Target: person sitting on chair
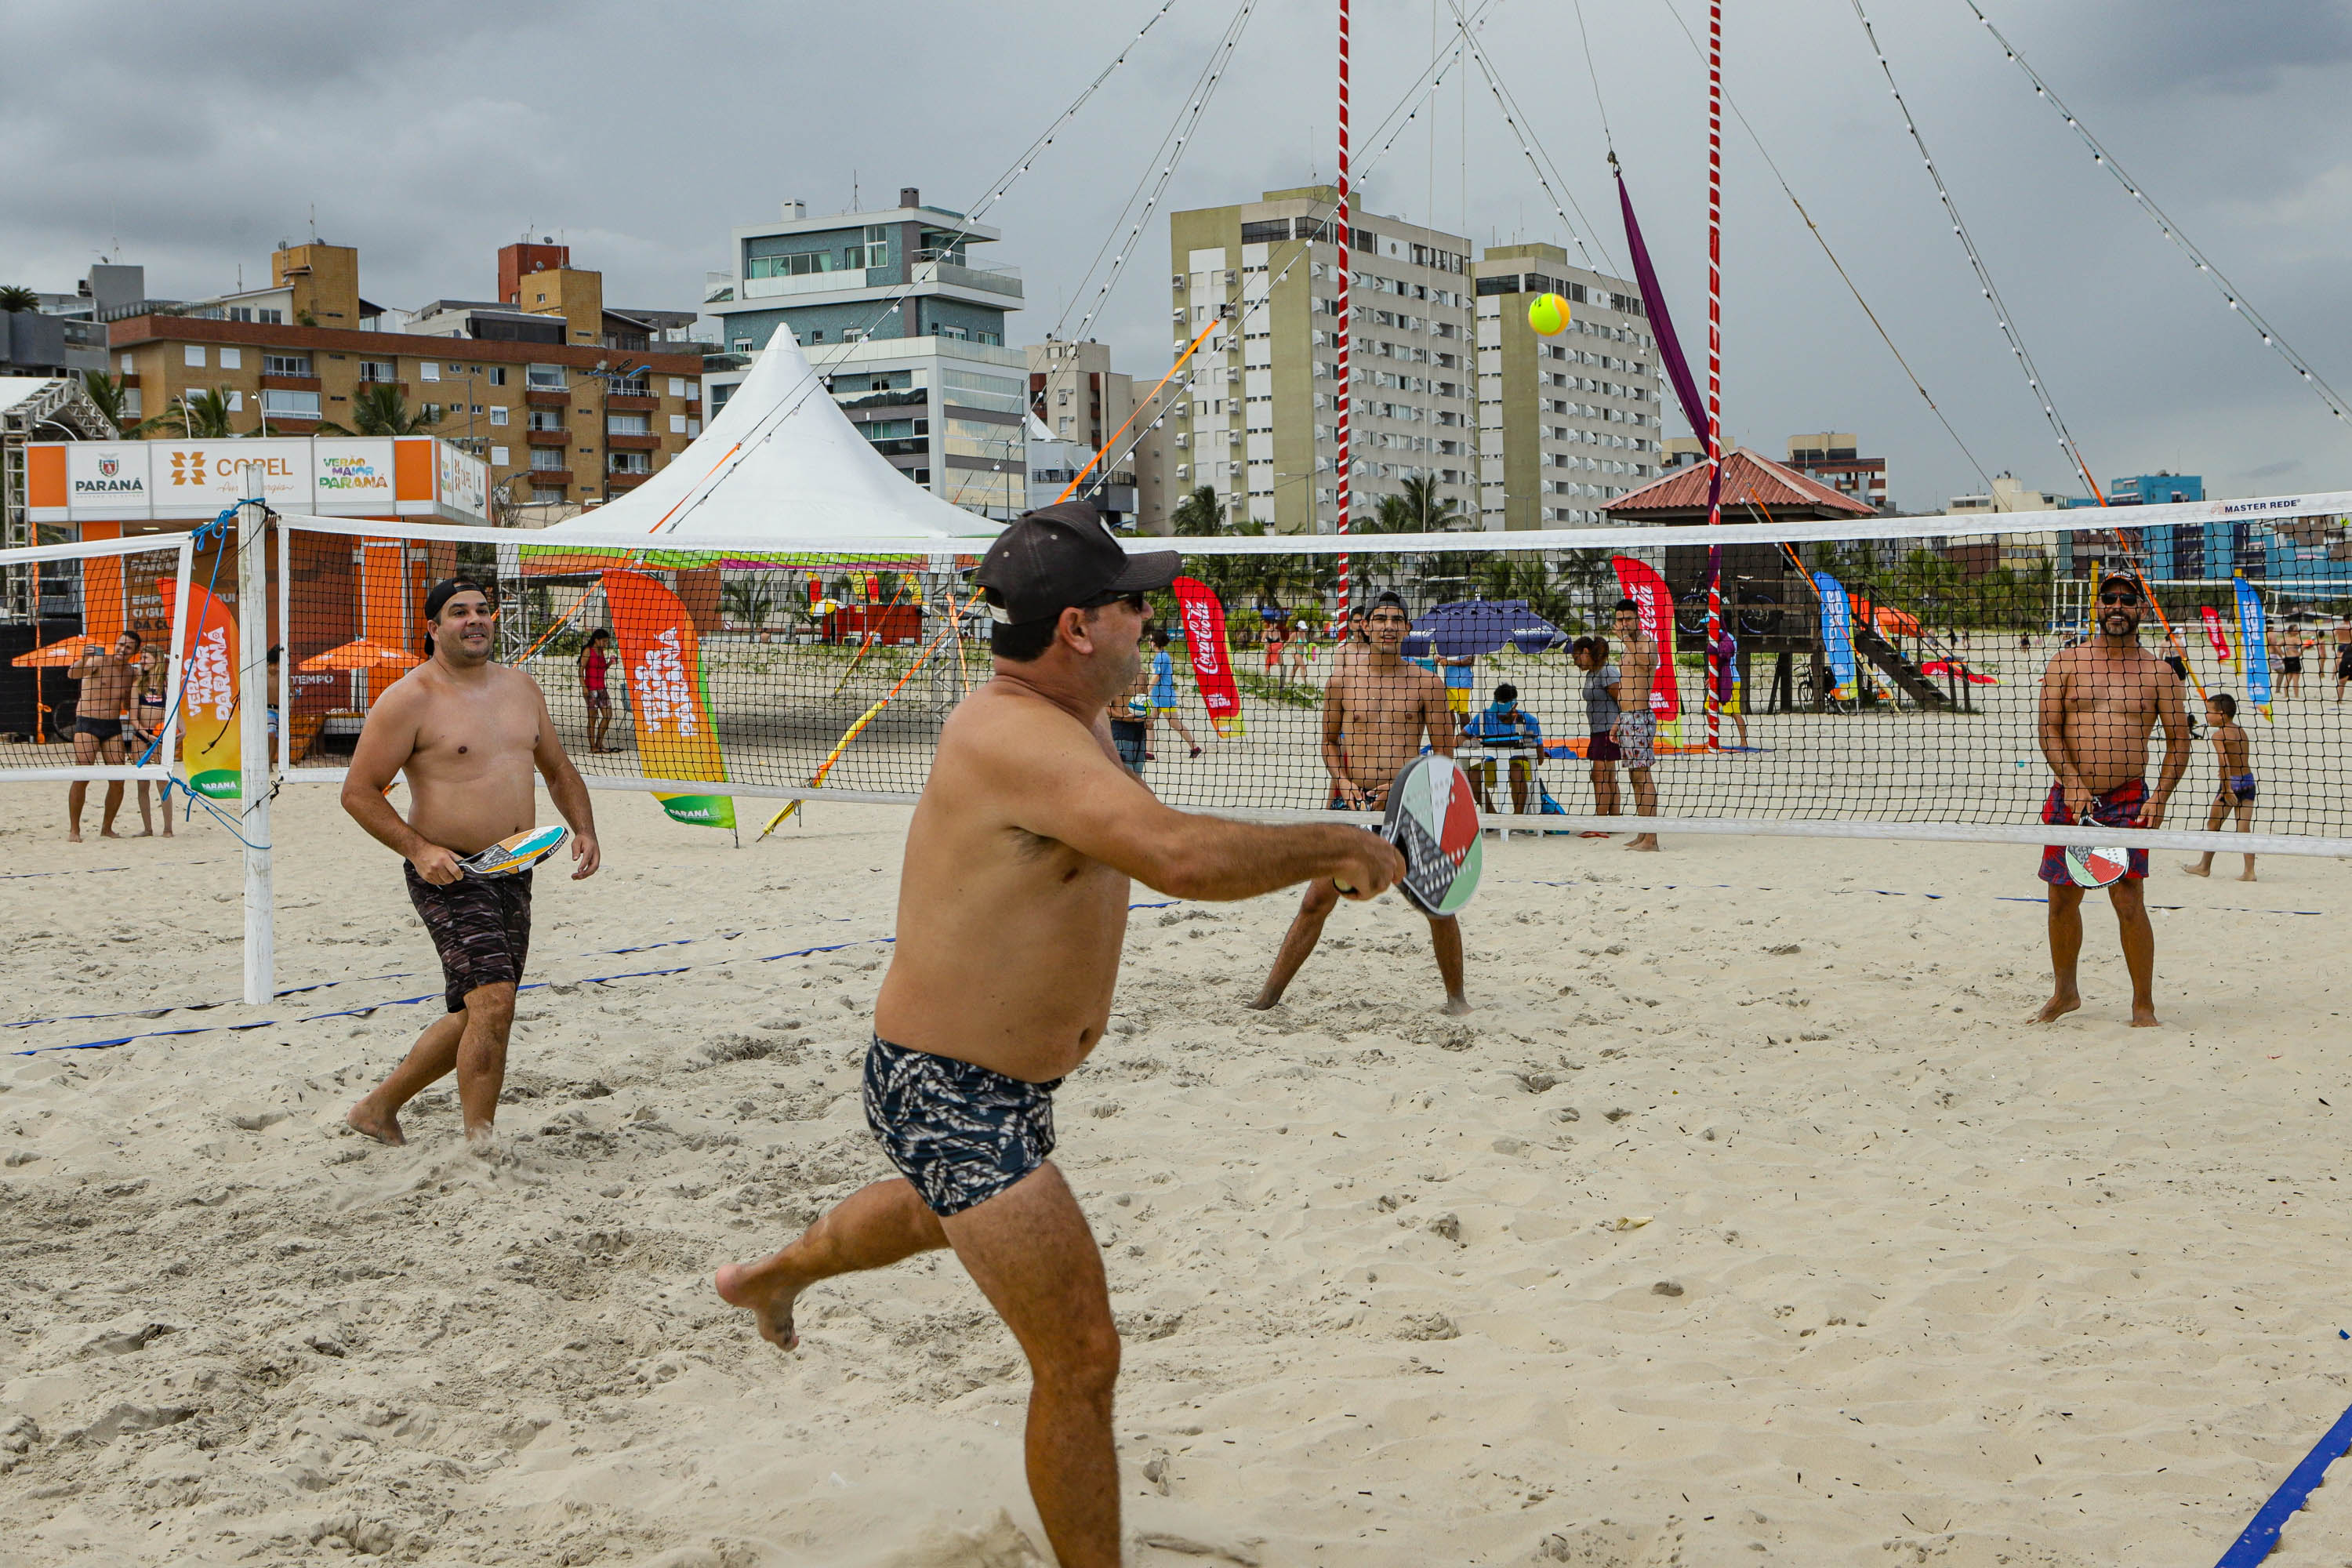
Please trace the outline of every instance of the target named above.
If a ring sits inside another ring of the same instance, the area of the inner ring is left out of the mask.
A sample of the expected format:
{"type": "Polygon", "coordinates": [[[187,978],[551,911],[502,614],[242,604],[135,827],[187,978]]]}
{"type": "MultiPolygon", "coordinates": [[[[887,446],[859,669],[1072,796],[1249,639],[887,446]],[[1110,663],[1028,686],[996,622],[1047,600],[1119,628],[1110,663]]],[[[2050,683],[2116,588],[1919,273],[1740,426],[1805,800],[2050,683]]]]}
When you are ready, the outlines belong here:
{"type": "Polygon", "coordinates": [[[1525,815],[1543,738],[1539,721],[1518,707],[1517,688],[1508,682],[1495,687],[1492,704],[1464,720],[1465,738],[1489,749],[1489,754],[1465,770],[1481,811],[1491,811],[1490,794],[1497,769],[1493,751],[1510,747],[1509,775],[1514,811],[1525,815]]]}

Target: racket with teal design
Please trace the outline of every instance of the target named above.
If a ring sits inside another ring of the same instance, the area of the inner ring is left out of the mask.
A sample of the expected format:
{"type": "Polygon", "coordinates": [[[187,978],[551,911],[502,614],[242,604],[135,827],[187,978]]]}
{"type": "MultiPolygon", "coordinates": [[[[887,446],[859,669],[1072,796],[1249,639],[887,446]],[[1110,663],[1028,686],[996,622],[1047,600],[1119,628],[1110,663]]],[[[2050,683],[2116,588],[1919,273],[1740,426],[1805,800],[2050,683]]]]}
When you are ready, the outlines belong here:
{"type": "Polygon", "coordinates": [[[471,856],[461,858],[458,863],[465,875],[483,879],[510,876],[526,871],[562,847],[569,838],[568,829],[561,826],[545,826],[513,835],[471,856]]]}
{"type": "Polygon", "coordinates": [[[1469,903],[1478,886],[1483,862],[1476,799],[1466,775],[1452,758],[1430,752],[1410,762],[1392,780],[1380,832],[1402,854],[1407,869],[1397,886],[1416,907],[1434,919],[1453,915],[1469,903]]]}

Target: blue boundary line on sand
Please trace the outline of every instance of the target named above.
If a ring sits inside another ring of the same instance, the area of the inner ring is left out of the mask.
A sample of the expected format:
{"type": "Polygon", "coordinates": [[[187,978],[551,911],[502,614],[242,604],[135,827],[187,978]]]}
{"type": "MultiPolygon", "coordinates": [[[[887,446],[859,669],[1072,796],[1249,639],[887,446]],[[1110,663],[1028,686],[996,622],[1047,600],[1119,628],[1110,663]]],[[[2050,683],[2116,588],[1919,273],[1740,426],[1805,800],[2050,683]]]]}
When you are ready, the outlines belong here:
{"type": "MultiPolygon", "coordinates": [[[[21,1028],[68,1022],[103,1021],[115,1018],[154,1017],[176,1011],[200,1011],[237,1005],[236,998],[212,1002],[165,1004],[90,1015],[67,1015],[0,1023],[0,1028],[21,1028]]],[[[677,938],[614,949],[593,950],[572,957],[622,955],[703,942],[732,941],[745,933],[731,931],[699,938],[677,938]]],[[[278,1000],[343,985],[411,976],[424,972],[394,972],[321,982],[280,989],[274,994],[278,1000]]]]}
{"type": "Polygon", "coordinates": [[[2263,1562],[2277,1546],[2284,1525],[2305,1503],[2313,1490],[2321,1483],[2331,1465],[2352,1448],[2352,1409],[2348,1407],[2257,1512],[2242,1532],[2220,1559],[2216,1568],[2253,1568],[2263,1562]]]}
{"type": "MultiPolygon", "coordinates": [[[[364,1016],[382,1007],[412,1005],[446,999],[442,992],[421,995],[395,998],[287,1020],[267,1019],[241,1023],[145,1032],[115,1038],[18,1049],[4,1054],[18,1057],[68,1051],[108,1049],[149,1038],[173,1037],[209,1032],[237,1032],[348,1016],[364,1016]]],[[[575,980],[530,982],[517,987],[520,993],[562,984],[600,984],[635,978],[657,977],[687,973],[702,965],[691,965],[579,978],[575,980]]],[[[758,957],[751,962],[765,963],[842,951],[859,946],[893,944],[895,935],[815,946],[758,957]]],[[[1129,904],[1129,910],[1170,908],[1183,900],[1172,900],[1129,904]]],[[[703,939],[678,939],[648,947],[673,945],[703,939]]],[[[643,947],[613,952],[647,951],[643,947]]]]}
{"type": "MultiPolygon", "coordinates": [[[[2326,911],[2284,909],[2260,909],[2238,906],[2149,905],[2148,909],[2203,912],[2235,912],[2318,917],[2326,911]]],[[[1939,893],[1916,893],[1906,890],[1863,888],[1811,889],[1811,891],[1833,895],[1868,894],[1893,897],[1916,897],[1930,900],[1943,900],[1964,898],[1969,895],[1939,893]]],[[[1642,890],[1706,890],[1772,891],[1780,890],[1764,887],[1740,888],[1731,884],[1644,884],[1642,890]]],[[[1612,886],[1615,884],[1562,880],[1488,879],[1488,886],[1512,883],[1548,887],[1612,886]]],[[[2048,903],[2045,897],[2016,895],[1985,895],[1994,901],[2008,901],[2039,905],[2048,903]]]]}

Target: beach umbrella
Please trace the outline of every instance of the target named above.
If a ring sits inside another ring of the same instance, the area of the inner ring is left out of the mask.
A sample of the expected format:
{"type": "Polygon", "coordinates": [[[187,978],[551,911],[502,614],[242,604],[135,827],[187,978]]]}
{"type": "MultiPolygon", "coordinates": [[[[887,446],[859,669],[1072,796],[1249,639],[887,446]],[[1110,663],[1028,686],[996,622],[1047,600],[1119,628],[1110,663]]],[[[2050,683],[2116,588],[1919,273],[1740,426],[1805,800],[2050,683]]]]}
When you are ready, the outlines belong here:
{"type": "Polygon", "coordinates": [[[1444,658],[1474,657],[1494,653],[1509,645],[1525,653],[1538,653],[1567,642],[1567,637],[1524,601],[1469,600],[1439,605],[1415,623],[1406,652],[1424,657],[1431,651],[1444,658]]]}
{"type": "Polygon", "coordinates": [[[80,634],[77,634],[50,644],[38,647],[12,659],[11,665],[17,668],[68,668],[91,649],[102,650],[111,647],[113,639],[101,639],[80,634]]]}
{"type": "Polygon", "coordinates": [[[343,672],[385,668],[408,669],[424,662],[420,656],[378,644],[362,637],[342,644],[299,662],[298,668],[304,671],[333,671],[343,672]]]}

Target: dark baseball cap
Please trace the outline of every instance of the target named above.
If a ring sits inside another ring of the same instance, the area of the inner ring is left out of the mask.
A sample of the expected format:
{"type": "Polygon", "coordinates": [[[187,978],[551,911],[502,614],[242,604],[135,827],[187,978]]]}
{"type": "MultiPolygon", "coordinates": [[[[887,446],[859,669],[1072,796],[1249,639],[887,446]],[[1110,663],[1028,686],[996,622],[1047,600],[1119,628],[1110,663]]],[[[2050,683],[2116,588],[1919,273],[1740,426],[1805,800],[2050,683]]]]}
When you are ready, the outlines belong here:
{"type": "Polygon", "coordinates": [[[1017,625],[1049,619],[1066,608],[1087,605],[1109,595],[1167,588],[1181,570],[1181,556],[1174,552],[1131,554],[1123,549],[1092,504],[1069,500],[1030,511],[1014,521],[992,543],[973,578],[987,592],[991,616],[999,622],[1017,625]]]}

